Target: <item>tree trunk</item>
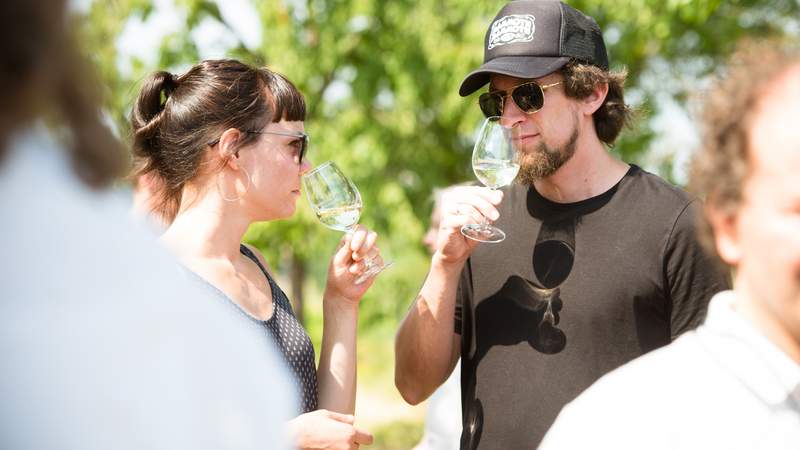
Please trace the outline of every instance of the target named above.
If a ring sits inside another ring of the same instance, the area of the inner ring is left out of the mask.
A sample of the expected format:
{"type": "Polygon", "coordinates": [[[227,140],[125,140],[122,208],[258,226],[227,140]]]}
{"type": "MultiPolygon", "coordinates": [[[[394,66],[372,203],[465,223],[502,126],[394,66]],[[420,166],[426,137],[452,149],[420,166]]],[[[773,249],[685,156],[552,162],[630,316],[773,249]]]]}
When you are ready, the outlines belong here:
{"type": "Polygon", "coordinates": [[[291,301],[294,312],[299,322],[305,326],[303,310],[304,301],[303,294],[303,287],[305,276],[305,262],[300,256],[292,252],[291,256],[290,267],[291,301]]]}

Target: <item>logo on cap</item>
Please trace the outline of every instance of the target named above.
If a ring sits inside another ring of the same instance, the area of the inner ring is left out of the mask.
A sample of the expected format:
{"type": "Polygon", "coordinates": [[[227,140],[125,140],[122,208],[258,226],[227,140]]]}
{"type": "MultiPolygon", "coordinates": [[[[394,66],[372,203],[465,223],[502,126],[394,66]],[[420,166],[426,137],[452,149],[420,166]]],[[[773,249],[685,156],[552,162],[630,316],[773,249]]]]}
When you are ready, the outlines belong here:
{"type": "Polygon", "coordinates": [[[535,31],[535,16],[528,14],[526,15],[509,15],[497,20],[492,25],[487,50],[500,46],[514,43],[525,42],[529,42],[533,40],[535,31]]]}

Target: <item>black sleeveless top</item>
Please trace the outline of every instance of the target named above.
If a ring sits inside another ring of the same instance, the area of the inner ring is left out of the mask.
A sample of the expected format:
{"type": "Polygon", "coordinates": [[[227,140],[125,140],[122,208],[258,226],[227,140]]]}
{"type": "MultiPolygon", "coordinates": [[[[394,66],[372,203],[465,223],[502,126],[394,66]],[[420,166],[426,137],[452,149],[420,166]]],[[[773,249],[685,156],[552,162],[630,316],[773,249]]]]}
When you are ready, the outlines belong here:
{"type": "Polygon", "coordinates": [[[266,330],[279,350],[291,372],[292,378],[298,390],[303,413],[310,412],[318,409],[318,385],[316,372],[314,348],[309,336],[294,314],[291,304],[286,295],[271,277],[251,250],[242,244],[239,251],[256,263],[266,277],[271,289],[273,304],[273,315],[266,321],[259,320],[246,313],[224,293],[206,281],[207,285],[211,286],[233,306],[251,321],[266,330]]]}

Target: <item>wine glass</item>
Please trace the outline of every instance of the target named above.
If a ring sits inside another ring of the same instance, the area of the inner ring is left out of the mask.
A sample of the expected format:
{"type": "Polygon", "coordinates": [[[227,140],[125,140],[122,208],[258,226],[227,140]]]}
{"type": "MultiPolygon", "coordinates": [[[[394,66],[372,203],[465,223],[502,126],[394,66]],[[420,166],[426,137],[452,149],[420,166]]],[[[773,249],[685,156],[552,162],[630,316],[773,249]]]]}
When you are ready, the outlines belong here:
{"type": "MultiPolygon", "coordinates": [[[[351,233],[359,221],[363,205],[360,193],[352,181],[346,177],[339,167],[331,161],[322,164],[305,174],[302,179],[308,201],[319,220],[326,226],[335,230],[351,233]]],[[[378,266],[372,259],[367,258],[363,260],[366,268],[364,273],[357,278],[355,283],[360,284],[391,265],[391,261],[378,266]]]]}
{"type": "MultiPolygon", "coordinates": [[[[493,116],[485,119],[482,125],[472,153],[472,167],[476,176],[481,183],[493,190],[510,184],[516,176],[519,170],[519,166],[517,152],[513,145],[512,130],[502,126],[498,116],[493,116]]],[[[482,242],[497,243],[503,241],[506,236],[502,230],[489,224],[484,215],[480,223],[473,223],[465,224],[461,229],[462,234],[471,239],[482,242]]]]}

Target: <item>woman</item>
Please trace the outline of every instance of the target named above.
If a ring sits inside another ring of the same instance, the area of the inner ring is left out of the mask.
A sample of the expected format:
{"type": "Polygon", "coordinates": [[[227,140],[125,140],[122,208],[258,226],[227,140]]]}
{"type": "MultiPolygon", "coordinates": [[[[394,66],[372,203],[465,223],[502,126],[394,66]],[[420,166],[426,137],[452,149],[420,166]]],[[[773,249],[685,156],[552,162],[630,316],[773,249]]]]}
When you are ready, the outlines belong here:
{"type": "Polygon", "coordinates": [[[330,264],[324,298],[324,327],[319,369],[314,368],[314,350],[308,335],[296,319],[285,294],[275,282],[262,255],[255,249],[239,242],[252,222],[285,219],[294,214],[300,193],[301,177],[311,166],[304,158],[308,137],[304,132],[305,106],[304,98],[287,78],[265,68],[254,68],[233,60],[211,60],[200,63],[178,78],[167,72],[156,72],[144,84],[131,114],[134,139],[135,178],[156,177],[154,206],[169,225],[161,239],[210,288],[242,310],[250,322],[263,328],[283,354],[300,389],[303,413],[290,423],[290,430],[299,448],[354,448],[373,439],[369,434],[353,427],[356,374],[356,330],[359,300],[372,283],[354,284],[369,258],[380,263],[375,234],[361,227],[343,238],[330,264]]]}

